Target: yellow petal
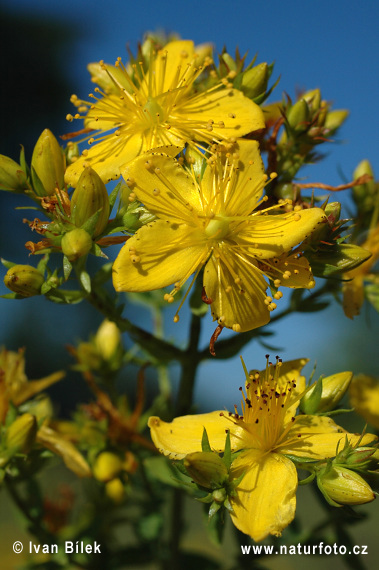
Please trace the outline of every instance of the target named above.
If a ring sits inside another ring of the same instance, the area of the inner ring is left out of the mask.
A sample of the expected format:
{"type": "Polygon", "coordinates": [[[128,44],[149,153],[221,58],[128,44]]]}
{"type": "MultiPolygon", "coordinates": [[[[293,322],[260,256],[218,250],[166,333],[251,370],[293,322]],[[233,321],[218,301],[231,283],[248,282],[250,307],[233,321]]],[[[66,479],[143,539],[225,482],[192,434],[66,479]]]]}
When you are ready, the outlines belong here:
{"type": "MultiPolygon", "coordinates": [[[[286,436],[284,443],[280,448],[280,453],[310,458],[317,460],[335,456],[344,446],[346,435],[348,440],[352,445],[356,444],[361,436],[349,433],[339,426],[330,418],[323,416],[313,416],[303,415],[298,416],[286,436]]],[[[370,434],[363,435],[363,437],[360,445],[366,445],[375,440],[377,436],[370,434]]]]}
{"type": "Polygon", "coordinates": [[[179,281],[188,279],[204,262],[208,254],[206,245],[195,241],[196,237],[191,236],[191,229],[184,224],[180,225],[162,220],[157,220],[137,230],[134,236],[128,240],[121,250],[113,266],[113,285],[117,291],[150,291],[168,286],[179,281]]]}
{"type": "MultiPolygon", "coordinates": [[[[212,122],[212,128],[211,132],[215,139],[225,140],[231,137],[239,138],[253,131],[263,129],[265,125],[263,113],[259,106],[243,95],[240,90],[221,88],[221,90],[201,93],[196,96],[185,100],[186,102],[179,106],[176,112],[172,112],[171,115],[179,125],[187,122],[200,123],[206,125],[212,122]]],[[[197,138],[199,140],[203,140],[199,131],[197,138]]],[[[205,134],[209,136],[209,131],[204,128],[205,134]]]]}
{"type": "Polygon", "coordinates": [[[14,389],[12,386],[10,390],[12,403],[17,406],[44,390],[53,384],[60,380],[65,376],[65,372],[59,371],[39,380],[34,380],[28,381],[22,384],[18,389],[14,389]]]}
{"type": "Polygon", "coordinates": [[[87,462],[82,455],[71,442],[63,438],[59,433],[48,427],[43,425],[37,432],[37,441],[44,446],[61,457],[68,468],[80,477],[91,477],[92,475],[91,470],[87,462]]]}
{"type": "Polygon", "coordinates": [[[238,434],[239,430],[227,417],[225,412],[216,411],[210,413],[184,416],[175,418],[171,423],[164,422],[159,418],[154,416],[149,418],[148,425],[150,427],[152,440],[159,451],[173,459],[180,459],[191,452],[202,451],[201,443],[204,429],[206,429],[212,450],[219,452],[223,452],[225,448],[226,435],[226,431],[233,428],[233,435],[231,435],[231,442],[233,451],[238,448],[238,434]]]}
{"type": "Polygon", "coordinates": [[[203,209],[198,187],[190,174],[184,170],[176,160],[161,153],[152,152],[139,157],[126,167],[122,172],[124,178],[140,200],[150,210],[159,216],[168,216],[172,221],[185,222],[194,225],[194,210],[199,212],[203,209]]]}
{"type": "MultiPolygon", "coordinates": [[[[365,298],[364,287],[364,280],[362,275],[358,275],[350,281],[345,281],[342,286],[343,294],[343,307],[345,315],[349,318],[352,319],[359,314],[365,298]]],[[[349,272],[348,274],[344,274],[344,278],[349,280],[350,276],[349,272]]]]}
{"type": "Polygon", "coordinates": [[[262,194],[266,178],[264,174],[264,167],[259,150],[259,145],[257,141],[240,139],[233,149],[233,153],[239,154],[238,169],[234,167],[232,177],[230,166],[225,174],[225,161],[222,159],[214,163],[209,164],[206,168],[201,183],[201,189],[207,203],[215,204],[220,203],[220,209],[223,208],[225,216],[239,216],[249,215],[255,208],[262,194]],[[222,201],[216,197],[224,186],[225,189],[222,201]]]}
{"type": "Polygon", "coordinates": [[[79,158],[68,167],[65,173],[65,181],[70,186],[75,187],[79,178],[85,167],[90,166],[93,168],[105,183],[119,178],[121,174],[121,168],[145,150],[143,147],[143,139],[139,133],[134,135],[118,137],[111,135],[95,145],[88,150],[88,154],[79,158]]]}
{"type": "Polygon", "coordinates": [[[237,497],[230,500],[233,508],[232,520],[237,528],[257,541],[261,541],[270,534],[280,536],[282,531],[290,524],[295,515],[296,503],[297,473],[294,464],[286,458],[276,453],[266,453],[256,450],[248,450],[240,455],[233,463],[231,472],[233,477],[238,477],[245,471],[245,475],[237,489],[237,497]]]}
{"type": "Polygon", "coordinates": [[[265,324],[269,321],[270,313],[264,302],[267,284],[259,271],[254,264],[254,260],[244,262],[236,255],[225,247],[221,258],[213,254],[205,267],[203,283],[207,297],[212,300],[211,309],[213,318],[221,324],[238,332],[244,332],[256,328],[265,324]]]}
{"type": "Polygon", "coordinates": [[[350,401],[356,412],[361,415],[364,419],[375,427],[379,429],[379,383],[375,378],[365,375],[359,375],[354,377],[349,389],[350,401]]]}
{"type": "Polygon", "coordinates": [[[194,43],[189,40],[179,40],[170,42],[164,46],[164,48],[158,52],[153,61],[150,62],[150,66],[143,83],[141,89],[149,92],[148,85],[152,85],[152,92],[154,96],[165,92],[178,86],[178,68],[180,68],[181,75],[187,68],[187,64],[191,62],[194,56],[194,43]]]}
{"type": "Polygon", "coordinates": [[[278,257],[282,254],[289,251],[295,246],[302,242],[306,237],[310,235],[319,224],[325,223],[327,219],[322,209],[318,208],[311,208],[301,211],[275,215],[252,215],[251,218],[244,228],[242,228],[238,235],[238,243],[242,246],[249,246],[249,253],[264,260],[273,257],[278,257]]]}
{"type": "Polygon", "coordinates": [[[315,281],[308,260],[303,256],[296,254],[289,255],[285,254],[280,257],[272,259],[266,263],[262,263],[262,268],[266,275],[270,277],[274,282],[277,278],[281,281],[280,285],[292,288],[313,288],[315,285],[315,281]]]}

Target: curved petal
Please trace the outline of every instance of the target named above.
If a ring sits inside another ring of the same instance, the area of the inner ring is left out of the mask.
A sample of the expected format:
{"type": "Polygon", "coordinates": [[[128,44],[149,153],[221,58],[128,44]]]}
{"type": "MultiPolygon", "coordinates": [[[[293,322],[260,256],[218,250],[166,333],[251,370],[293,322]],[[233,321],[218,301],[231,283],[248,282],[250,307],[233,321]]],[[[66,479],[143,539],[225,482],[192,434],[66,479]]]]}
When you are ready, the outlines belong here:
{"type": "Polygon", "coordinates": [[[273,257],[278,257],[283,253],[287,252],[300,243],[315,230],[318,225],[322,223],[326,223],[327,219],[323,210],[319,208],[311,208],[296,212],[274,215],[252,215],[248,222],[238,233],[238,244],[245,247],[249,245],[249,253],[264,260],[273,257]]]}
{"type": "Polygon", "coordinates": [[[364,419],[378,429],[379,429],[379,383],[375,378],[362,374],[354,377],[349,389],[350,401],[356,412],[361,415],[364,419]]]}
{"type": "Polygon", "coordinates": [[[243,479],[237,487],[237,497],[232,498],[231,502],[234,512],[231,516],[233,522],[237,528],[257,541],[261,541],[270,534],[280,536],[283,529],[289,525],[295,516],[296,503],[297,473],[294,464],[286,458],[276,453],[269,453],[264,455],[262,451],[254,450],[248,450],[240,455],[233,463],[231,471],[232,477],[236,478],[245,472],[243,479]]]}
{"type": "Polygon", "coordinates": [[[197,140],[203,140],[201,130],[203,130],[207,141],[209,137],[209,127],[211,123],[213,139],[227,140],[230,136],[239,138],[251,132],[265,128],[263,112],[258,105],[243,95],[240,90],[222,88],[219,90],[200,93],[189,99],[185,99],[170,116],[174,124],[183,125],[199,124],[204,126],[198,129],[197,140]]]}
{"type": "Polygon", "coordinates": [[[157,220],[137,230],[134,236],[128,240],[121,250],[113,265],[113,285],[117,291],[128,291],[133,292],[150,291],[168,286],[179,281],[184,281],[203,264],[208,254],[206,245],[197,243],[191,235],[191,228],[183,224],[179,225],[163,220],[157,220]]]}
{"type": "Polygon", "coordinates": [[[262,262],[262,269],[268,277],[269,277],[274,281],[278,279],[281,281],[280,285],[291,288],[313,288],[315,285],[315,281],[308,261],[304,256],[300,256],[297,254],[288,255],[284,254],[279,258],[275,258],[266,263],[262,262]]]}
{"type": "Polygon", "coordinates": [[[180,222],[184,221],[191,225],[195,225],[196,212],[202,211],[202,204],[197,184],[190,174],[173,158],[161,153],[152,152],[140,156],[125,168],[122,172],[123,176],[128,184],[148,209],[160,216],[165,216],[180,222]]]}
{"type": "MultiPolygon", "coordinates": [[[[356,445],[361,436],[349,433],[339,426],[330,418],[323,416],[317,416],[303,415],[297,417],[291,428],[288,432],[282,446],[280,446],[280,453],[309,458],[316,460],[334,457],[337,453],[343,449],[346,437],[352,445],[356,445]]],[[[361,441],[361,445],[366,445],[376,440],[376,436],[372,434],[365,434],[361,441]]]]}
{"type": "Polygon", "coordinates": [[[121,175],[121,169],[124,165],[132,160],[143,151],[143,139],[139,133],[138,134],[129,136],[118,137],[112,134],[105,137],[103,141],[97,143],[89,149],[86,156],[83,155],[70,165],[65,172],[65,181],[70,187],[75,187],[84,168],[91,166],[97,173],[105,183],[118,179],[121,175]]]}
{"type": "Polygon", "coordinates": [[[223,209],[226,217],[241,216],[249,215],[255,208],[262,195],[266,179],[264,172],[264,167],[259,150],[259,145],[257,141],[240,139],[233,147],[233,154],[238,153],[238,164],[237,168],[233,157],[230,163],[230,158],[222,154],[219,160],[209,164],[206,168],[201,183],[201,189],[207,204],[220,204],[220,210],[223,209]],[[221,160],[225,156],[228,166],[225,172],[225,160],[221,160]]]}
{"type": "Polygon", "coordinates": [[[213,318],[221,324],[238,332],[244,332],[266,324],[270,319],[268,307],[264,303],[267,284],[259,271],[255,266],[253,261],[249,262],[241,259],[226,248],[218,250],[224,254],[216,257],[214,253],[206,265],[204,272],[203,282],[207,299],[212,299],[211,310],[213,318]]]}
{"type": "Polygon", "coordinates": [[[140,90],[155,96],[177,87],[180,71],[185,71],[187,67],[187,63],[189,63],[193,60],[195,53],[193,40],[176,40],[168,43],[156,54],[150,62],[149,69],[141,86],[140,90]],[[148,88],[150,83],[151,89],[148,88]],[[180,69],[178,76],[178,68],[180,69]]]}
{"type": "Polygon", "coordinates": [[[201,443],[204,429],[206,429],[211,447],[216,452],[223,452],[225,448],[226,432],[233,427],[234,432],[231,436],[231,443],[233,451],[237,449],[238,441],[236,435],[239,430],[234,425],[223,412],[217,411],[210,413],[184,416],[175,418],[171,423],[164,422],[159,418],[154,416],[149,418],[148,425],[150,427],[152,440],[160,452],[168,456],[172,459],[180,459],[191,452],[202,451],[201,443]]]}

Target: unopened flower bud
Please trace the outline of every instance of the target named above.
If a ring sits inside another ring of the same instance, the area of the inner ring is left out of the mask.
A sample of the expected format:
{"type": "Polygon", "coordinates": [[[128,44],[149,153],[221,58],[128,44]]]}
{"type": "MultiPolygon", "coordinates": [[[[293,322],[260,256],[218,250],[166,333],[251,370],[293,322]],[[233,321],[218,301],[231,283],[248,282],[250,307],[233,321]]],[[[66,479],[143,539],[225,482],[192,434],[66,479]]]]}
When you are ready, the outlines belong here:
{"type": "Polygon", "coordinates": [[[253,98],[257,97],[266,91],[269,76],[267,63],[262,63],[243,73],[242,81],[241,85],[241,89],[246,96],[253,99],[253,98]]]}
{"type": "Polygon", "coordinates": [[[313,89],[315,90],[308,91],[302,95],[302,99],[304,99],[313,113],[319,109],[320,108],[321,100],[321,94],[320,89],[313,89]]]}
{"type": "Polygon", "coordinates": [[[1,189],[13,192],[22,192],[28,188],[27,178],[20,165],[7,156],[0,155],[0,189],[1,189]]]}
{"type": "Polygon", "coordinates": [[[79,228],[70,231],[63,235],[61,243],[62,251],[67,257],[70,261],[74,261],[83,256],[88,254],[91,249],[93,244],[91,236],[83,229],[79,228]]]}
{"type": "Polygon", "coordinates": [[[107,482],[105,486],[105,492],[108,498],[116,505],[121,504],[125,496],[125,486],[119,478],[116,478],[107,482]]]}
{"type": "Polygon", "coordinates": [[[183,463],[188,473],[195,483],[206,488],[216,489],[223,486],[228,477],[228,471],[224,462],[220,456],[212,452],[194,452],[185,456],[183,463]]]}
{"type": "Polygon", "coordinates": [[[64,188],[64,159],[62,150],[56,138],[49,129],[45,129],[40,136],[34,148],[32,157],[31,166],[37,175],[44,189],[41,189],[35,184],[35,190],[38,195],[43,196],[53,195],[56,188],[64,188]]]}
{"type": "Polygon", "coordinates": [[[44,282],[44,278],[40,271],[32,266],[28,265],[16,265],[10,268],[4,278],[5,285],[12,291],[24,297],[29,297],[39,295],[41,290],[42,285],[44,282]]]}
{"type": "Polygon", "coordinates": [[[83,368],[93,370],[97,370],[101,368],[102,363],[102,359],[96,347],[92,343],[88,342],[82,342],[77,346],[76,356],[79,363],[83,368]]]}
{"type": "Polygon", "coordinates": [[[334,409],[342,398],[346,392],[353,376],[353,372],[341,372],[322,379],[322,390],[320,396],[316,398],[317,384],[314,384],[310,390],[304,395],[301,402],[302,410],[308,414],[324,413],[334,409]]]}
{"type": "Polygon", "coordinates": [[[324,126],[329,132],[333,133],[344,123],[350,113],[346,110],[334,110],[328,112],[325,119],[324,126]]]}
{"type": "Polygon", "coordinates": [[[99,176],[91,167],[86,167],[82,173],[79,179],[75,190],[71,199],[71,210],[74,222],[77,227],[81,227],[86,222],[98,212],[98,217],[94,224],[91,233],[95,237],[103,232],[108,222],[110,209],[108,193],[104,184],[99,176]]]}
{"type": "Polygon", "coordinates": [[[367,447],[361,446],[363,447],[357,447],[353,449],[346,459],[346,465],[358,465],[368,461],[368,460],[372,459],[377,450],[373,447],[367,447]]]}
{"type": "Polygon", "coordinates": [[[314,254],[311,252],[307,252],[306,256],[311,265],[313,274],[320,277],[329,277],[341,274],[351,270],[357,267],[371,257],[371,252],[359,246],[352,244],[341,243],[343,244],[335,245],[331,251],[319,252],[314,254]]]}
{"type": "Polygon", "coordinates": [[[358,505],[370,502],[375,499],[375,495],[368,483],[357,473],[343,467],[337,466],[331,468],[327,468],[318,475],[317,482],[320,489],[324,495],[340,505],[358,505]]]}
{"type": "Polygon", "coordinates": [[[15,453],[28,453],[33,445],[36,438],[37,430],[37,424],[36,417],[29,413],[25,413],[20,416],[11,424],[6,433],[5,439],[7,448],[15,453]]]}
{"type": "Polygon", "coordinates": [[[95,339],[95,344],[98,352],[104,360],[110,360],[114,355],[121,344],[121,333],[119,329],[115,323],[108,320],[104,320],[100,326],[96,334],[95,339]]]}
{"type": "Polygon", "coordinates": [[[98,480],[102,482],[106,482],[110,481],[116,477],[122,471],[123,467],[123,462],[119,456],[111,452],[105,451],[100,453],[97,457],[94,465],[93,470],[94,477],[98,480]]]}
{"type": "Polygon", "coordinates": [[[363,175],[367,175],[371,177],[371,179],[365,183],[354,186],[352,190],[354,199],[358,205],[360,210],[366,212],[370,212],[374,208],[379,190],[375,181],[374,174],[371,164],[368,160],[362,160],[353,172],[353,179],[355,180],[363,175]]]}
{"type": "Polygon", "coordinates": [[[329,202],[326,206],[324,211],[328,219],[328,221],[332,226],[339,220],[341,211],[341,206],[340,202],[329,202]]]}
{"type": "Polygon", "coordinates": [[[307,130],[309,125],[309,119],[310,115],[309,108],[307,103],[304,99],[300,99],[290,108],[287,114],[287,119],[290,126],[294,131],[298,132],[302,132],[307,130]]]}

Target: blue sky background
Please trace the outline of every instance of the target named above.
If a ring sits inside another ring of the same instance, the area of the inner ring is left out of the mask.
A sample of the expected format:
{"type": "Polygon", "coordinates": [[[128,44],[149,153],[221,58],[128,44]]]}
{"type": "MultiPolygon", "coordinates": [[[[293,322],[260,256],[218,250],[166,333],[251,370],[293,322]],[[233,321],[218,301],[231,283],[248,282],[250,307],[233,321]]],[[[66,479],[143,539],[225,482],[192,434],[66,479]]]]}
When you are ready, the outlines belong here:
{"type": "MultiPolygon", "coordinates": [[[[246,1],[171,2],[164,0],[157,2],[141,0],[137,2],[110,0],[99,2],[84,0],[53,2],[45,0],[2,0],[0,7],[9,14],[23,14],[32,19],[52,19],[72,30],[75,35],[60,56],[58,72],[65,78],[69,78],[75,92],[85,98],[92,88],[86,68],[88,62],[103,59],[111,64],[119,56],[126,58],[126,43],[133,51],[145,32],[159,29],[178,32],[184,39],[192,39],[196,44],[211,42],[219,52],[225,44],[231,54],[237,45],[242,53],[248,51],[250,59],[257,53],[257,62],[275,62],[273,78],[282,77],[270,100],[280,99],[284,91],[293,98],[298,89],[320,88],[324,99],[333,102],[334,108],[347,108],[352,113],[342,129],[338,143],[327,145],[328,159],[304,171],[308,180],[336,185],[342,183],[341,172],[349,179],[355,167],[364,158],[370,159],[379,177],[378,106],[379,76],[377,67],[379,4],[372,0],[361,3],[349,0],[342,3],[322,0],[316,2],[246,1]]],[[[295,315],[268,329],[276,333],[271,342],[278,347],[278,353],[285,359],[305,356],[318,363],[318,372],[327,374],[346,369],[379,375],[379,368],[376,356],[379,321],[378,315],[364,307],[361,316],[352,322],[345,318],[340,307],[335,305],[322,313],[295,315]]],[[[94,326],[87,308],[57,307],[41,299],[31,299],[18,303],[0,299],[0,343],[14,349],[12,330],[23,328],[23,344],[42,342],[45,334],[55,337],[57,366],[66,359],[62,345],[79,337],[85,337],[94,326]]],[[[239,399],[236,389],[242,381],[242,369],[237,357],[228,363],[216,360],[202,367],[196,389],[196,402],[208,408],[229,407],[239,399]]],[[[253,342],[242,353],[248,367],[263,368],[266,349],[253,342]]],[[[12,225],[1,245],[1,255],[6,257],[12,240],[19,241],[19,226],[12,225]]],[[[178,326],[168,326],[168,334],[184,337],[183,330],[187,319],[184,313],[178,326]]],[[[29,263],[22,241],[13,260],[19,263],[29,263]]],[[[202,342],[207,343],[214,328],[208,319],[202,342]]],[[[21,144],[26,125],[20,125],[15,118],[21,144]]],[[[25,86],[20,76],[20,89],[39,89],[39,84],[25,86]]],[[[64,120],[64,112],[59,134],[71,130],[64,120]]],[[[49,124],[40,124],[35,133],[35,138],[49,124]]],[[[68,91],[66,112],[72,112],[68,91]]],[[[1,66],[8,54],[3,52],[0,56],[1,66]]],[[[7,292],[1,283],[0,292],[7,292]]]]}

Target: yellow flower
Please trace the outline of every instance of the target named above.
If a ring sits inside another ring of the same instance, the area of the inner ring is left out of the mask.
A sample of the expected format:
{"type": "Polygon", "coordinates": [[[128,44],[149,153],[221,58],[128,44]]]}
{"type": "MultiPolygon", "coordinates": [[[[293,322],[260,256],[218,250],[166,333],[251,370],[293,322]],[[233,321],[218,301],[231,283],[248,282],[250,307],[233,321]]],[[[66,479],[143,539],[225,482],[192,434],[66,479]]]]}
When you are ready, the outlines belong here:
{"type": "MultiPolygon", "coordinates": [[[[240,333],[268,323],[270,313],[277,305],[265,292],[268,287],[263,275],[271,277],[276,288],[280,286],[311,288],[315,284],[307,260],[297,253],[287,254],[290,250],[304,240],[318,224],[326,220],[323,210],[315,208],[271,215],[269,211],[283,209],[283,205],[265,209],[259,208],[266,199],[260,200],[267,179],[256,141],[240,140],[238,151],[210,161],[201,179],[181,166],[178,161],[163,154],[155,152],[139,157],[124,170],[123,175],[141,202],[159,218],[139,229],[121,250],[113,266],[113,284],[117,291],[149,291],[175,284],[174,290],[164,298],[172,303],[175,294],[194,272],[196,277],[204,266],[204,290],[211,307],[213,318],[221,325],[240,333]]],[[[283,294],[278,291],[273,295],[278,300],[283,294]]],[[[180,320],[176,313],[174,321],[180,320]]]]}
{"type": "Polygon", "coordinates": [[[343,307],[345,315],[351,319],[359,314],[365,298],[364,283],[369,277],[373,267],[379,258],[379,225],[370,231],[367,238],[361,247],[371,252],[372,256],[366,261],[354,269],[344,274],[344,279],[346,279],[343,284],[343,307]]]}
{"type": "MultiPolygon", "coordinates": [[[[293,520],[296,506],[297,472],[294,464],[286,455],[317,461],[336,456],[337,445],[344,445],[346,435],[353,446],[360,438],[346,432],[326,416],[294,415],[305,386],[305,379],[300,373],[307,360],[301,359],[283,363],[279,360],[275,367],[268,363],[264,371],[247,373],[246,394],[242,391],[242,414],[238,414],[235,406],[235,413],[218,411],[210,413],[176,418],[172,423],[163,422],[157,417],[151,417],[148,423],[153,441],[159,451],[173,459],[182,459],[188,454],[201,450],[202,432],[206,429],[211,447],[216,453],[224,452],[225,434],[229,429],[232,451],[241,451],[231,466],[230,478],[235,479],[245,474],[236,488],[236,496],[229,497],[233,509],[232,520],[236,527],[256,541],[262,540],[270,534],[278,536],[293,520]]],[[[374,440],[374,435],[366,434],[361,441],[362,445],[374,440]]]]}
{"type": "MultiPolygon", "coordinates": [[[[220,84],[196,94],[194,83],[207,65],[212,62],[209,57],[201,66],[192,41],[172,41],[151,58],[148,72],[144,72],[143,67],[132,66],[133,72],[129,73],[119,59],[114,67],[102,64],[103,75],[101,83],[108,84],[107,94],[96,87],[93,104],[80,100],[75,95],[72,99],[79,111],[74,118],[84,118],[86,130],[99,132],[87,142],[95,146],[84,151],[82,156],[67,169],[65,177],[67,183],[74,187],[84,167],[90,165],[104,181],[120,178],[120,168],[140,154],[153,148],[165,145],[176,145],[182,148],[187,144],[199,146],[203,143],[207,145],[215,141],[225,141],[232,137],[239,137],[265,127],[262,110],[238,90],[220,84]]],[[[73,119],[73,115],[67,115],[69,120],[73,119]]]]}
{"type": "Polygon", "coordinates": [[[371,376],[360,374],[353,378],[352,382],[349,389],[350,402],[356,412],[364,418],[370,424],[379,429],[379,381],[371,376]]]}

